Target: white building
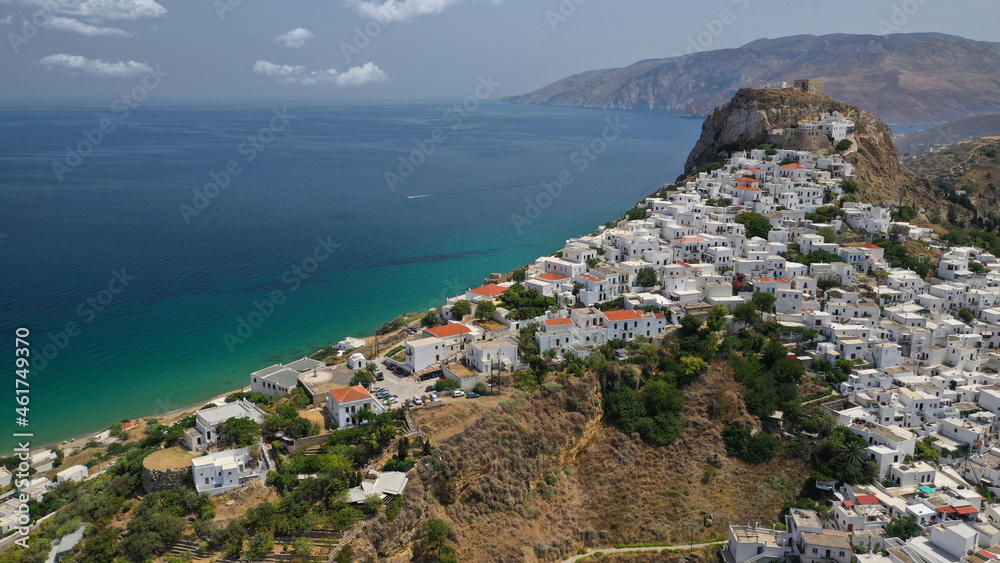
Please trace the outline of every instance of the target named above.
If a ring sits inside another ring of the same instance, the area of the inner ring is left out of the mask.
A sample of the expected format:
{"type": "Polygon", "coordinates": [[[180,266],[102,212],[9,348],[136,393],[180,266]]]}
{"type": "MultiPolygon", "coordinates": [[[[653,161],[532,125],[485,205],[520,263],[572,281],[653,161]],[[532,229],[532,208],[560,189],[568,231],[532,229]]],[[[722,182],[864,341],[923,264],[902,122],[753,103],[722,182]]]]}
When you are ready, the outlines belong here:
{"type": "Polygon", "coordinates": [[[259,424],[263,423],[267,413],[250,401],[241,399],[232,403],[228,403],[215,407],[200,410],[196,412],[196,426],[185,431],[183,439],[186,447],[192,451],[205,448],[217,442],[219,437],[218,427],[221,423],[233,418],[248,418],[259,424]]]}
{"type": "Polygon", "coordinates": [[[77,482],[85,480],[89,475],[89,469],[84,465],[75,465],[65,469],[57,473],[57,483],[63,483],[69,481],[77,482]]]}
{"type": "Polygon", "coordinates": [[[254,467],[254,459],[247,447],[219,452],[196,458],[192,460],[192,469],[194,485],[198,493],[207,493],[214,496],[240,487],[244,484],[261,476],[254,467]]]}
{"type": "Polygon", "coordinates": [[[507,337],[495,341],[475,342],[470,344],[466,357],[469,366],[480,372],[485,373],[497,368],[508,371],[517,363],[517,343],[507,337]]]}
{"type": "Polygon", "coordinates": [[[298,384],[298,378],[300,373],[277,364],[255,372],[251,373],[251,393],[260,393],[272,397],[281,397],[290,393],[298,384]]]}
{"type": "Polygon", "coordinates": [[[331,391],[327,397],[326,408],[331,420],[337,423],[339,428],[355,427],[363,421],[356,416],[359,412],[366,409],[377,415],[385,411],[385,407],[378,401],[362,386],[358,385],[350,387],[331,391]]]}

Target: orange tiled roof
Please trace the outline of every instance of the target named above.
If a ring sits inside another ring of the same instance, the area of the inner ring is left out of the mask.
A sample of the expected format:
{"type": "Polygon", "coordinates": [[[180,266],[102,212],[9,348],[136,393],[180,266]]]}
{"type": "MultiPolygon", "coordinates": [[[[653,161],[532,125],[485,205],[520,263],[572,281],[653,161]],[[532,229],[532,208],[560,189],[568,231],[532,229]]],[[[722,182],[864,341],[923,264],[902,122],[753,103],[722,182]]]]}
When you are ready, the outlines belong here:
{"type": "Polygon", "coordinates": [[[371,395],[364,387],[357,385],[352,387],[330,391],[330,395],[337,404],[343,404],[345,403],[372,399],[371,395]]]}
{"type": "Polygon", "coordinates": [[[790,163],[792,164],[782,165],[781,168],[790,169],[804,169],[804,168],[801,164],[797,163],[790,163]]]}
{"type": "Polygon", "coordinates": [[[622,321],[639,319],[642,316],[640,312],[633,310],[619,310],[617,311],[606,311],[604,314],[608,321],[622,321]]]}
{"type": "Polygon", "coordinates": [[[549,319],[544,321],[546,326],[554,326],[569,325],[574,323],[570,318],[558,318],[556,319],[549,319]]]}
{"type": "Polygon", "coordinates": [[[539,279],[543,279],[549,281],[559,281],[563,280],[568,279],[568,277],[553,273],[550,272],[539,276],[538,275],[539,279]]]}
{"type": "Polygon", "coordinates": [[[488,284],[475,289],[471,289],[469,292],[492,298],[496,297],[505,292],[507,288],[501,287],[495,284],[488,284]]]}
{"type": "Polygon", "coordinates": [[[439,338],[445,338],[472,332],[470,328],[460,323],[453,323],[445,325],[427,329],[428,332],[439,338]]]}

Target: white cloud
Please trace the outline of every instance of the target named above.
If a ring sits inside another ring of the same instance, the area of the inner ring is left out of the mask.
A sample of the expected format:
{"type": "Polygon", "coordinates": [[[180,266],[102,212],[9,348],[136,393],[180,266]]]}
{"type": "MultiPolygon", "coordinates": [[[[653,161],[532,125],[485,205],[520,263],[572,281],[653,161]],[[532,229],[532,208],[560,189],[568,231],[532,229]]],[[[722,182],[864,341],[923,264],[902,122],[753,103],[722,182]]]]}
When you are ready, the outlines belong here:
{"type": "Polygon", "coordinates": [[[389,80],[388,75],[371,62],[365,64],[359,67],[353,67],[342,73],[334,69],[308,72],[303,66],[280,65],[259,59],[253,66],[253,72],[273,79],[280,83],[295,84],[310,86],[322,84],[333,84],[339,87],[361,86],[369,84],[385,82],[389,80]]]}
{"type": "Polygon", "coordinates": [[[47,68],[62,70],[72,74],[80,73],[113,78],[130,76],[153,72],[152,68],[147,64],[134,61],[108,62],[98,59],[88,59],[82,56],[63,54],[62,53],[48,56],[40,60],[39,64],[47,68]]]}
{"type": "MultiPolygon", "coordinates": [[[[422,15],[438,14],[455,5],[462,3],[465,0],[345,0],[348,4],[356,9],[362,16],[371,18],[383,23],[408,20],[415,16],[422,15]]],[[[502,0],[492,0],[492,4],[499,4],[502,0]]]]}
{"type": "Polygon", "coordinates": [[[78,17],[91,18],[99,20],[133,20],[143,18],[157,18],[165,15],[168,11],[155,0],[24,0],[25,3],[37,5],[51,12],[56,12],[78,17]]]}
{"type": "Polygon", "coordinates": [[[4,25],[11,24],[13,20],[12,14],[0,19],[0,25],[4,25]]]}
{"type": "Polygon", "coordinates": [[[78,33],[82,35],[89,36],[122,37],[130,37],[134,34],[121,29],[109,27],[98,27],[70,18],[57,16],[50,18],[46,26],[48,28],[56,29],[78,33]]]}
{"type": "Polygon", "coordinates": [[[293,29],[287,33],[275,36],[275,41],[286,47],[299,48],[303,46],[306,41],[314,37],[314,33],[302,27],[293,29]]]}

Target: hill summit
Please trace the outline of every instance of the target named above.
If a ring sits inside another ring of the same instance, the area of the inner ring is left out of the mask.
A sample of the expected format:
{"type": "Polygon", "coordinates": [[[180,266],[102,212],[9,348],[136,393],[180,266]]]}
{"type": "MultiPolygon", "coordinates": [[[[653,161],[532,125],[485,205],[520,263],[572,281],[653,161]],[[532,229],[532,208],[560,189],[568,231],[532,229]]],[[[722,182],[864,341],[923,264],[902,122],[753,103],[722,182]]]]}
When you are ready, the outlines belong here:
{"type": "MultiPolygon", "coordinates": [[[[816,122],[824,114],[840,113],[855,123],[852,147],[844,152],[846,159],[856,168],[861,200],[865,202],[895,204],[901,201],[922,201],[930,197],[930,190],[909,171],[901,166],[890,128],[872,114],[857,107],[834,99],[824,93],[817,81],[803,81],[806,85],[792,88],[756,89],[747,88],[739,90],[730,101],[712,111],[703,123],[701,136],[690,153],[679,181],[695,174],[705,165],[719,160],[721,153],[751,149],[769,142],[768,130],[796,128],[802,123],[816,122]]],[[[822,136],[819,143],[826,145],[816,152],[834,152],[833,146],[822,136]]]]}

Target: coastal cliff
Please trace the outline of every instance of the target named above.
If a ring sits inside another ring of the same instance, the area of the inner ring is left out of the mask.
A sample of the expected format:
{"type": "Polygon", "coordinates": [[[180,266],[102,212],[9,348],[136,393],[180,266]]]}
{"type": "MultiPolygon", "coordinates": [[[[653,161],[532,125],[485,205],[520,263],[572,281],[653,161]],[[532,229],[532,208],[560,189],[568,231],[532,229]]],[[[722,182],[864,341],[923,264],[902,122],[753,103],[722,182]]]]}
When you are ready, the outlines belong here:
{"type": "Polygon", "coordinates": [[[855,166],[861,201],[894,204],[904,200],[921,202],[931,197],[930,189],[900,164],[890,128],[872,114],[819,92],[805,91],[801,89],[745,89],[737,92],[729,102],[715,109],[704,121],[701,135],[688,157],[679,182],[696,173],[702,165],[719,160],[719,152],[750,149],[767,142],[769,129],[793,127],[800,123],[817,120],[822,112],[839,112],[855,122],[854,145],[845,158],[855,166]]]}
{"type": "Polygon", "coordinates": [[[821,36],[803,35],[755,41],[734,49],[704,50],[712,45],[689,42],[686,54],[640,61],[626,67],[588,71],[571,76],[528,93],[504,99],[513,102],[606,109],[678,109],[689,115],[705,115],[735,94],[740,88],[794,81],[805,74],[826,80],[826,91],[836,98],[860,106],[892,124],[942,123],[975,115],[1000,111],[1000,94],[995,77],[1000,76],[1000,44],[935,33],[875,35],[834,34],[821,36]]]}

